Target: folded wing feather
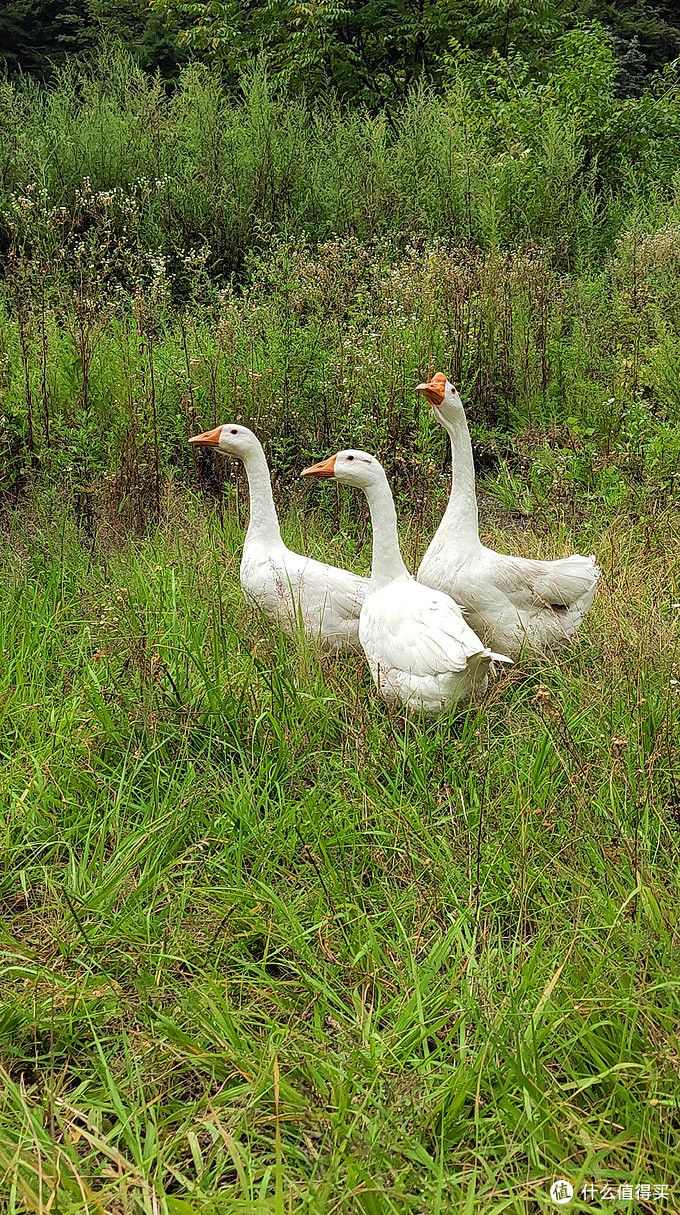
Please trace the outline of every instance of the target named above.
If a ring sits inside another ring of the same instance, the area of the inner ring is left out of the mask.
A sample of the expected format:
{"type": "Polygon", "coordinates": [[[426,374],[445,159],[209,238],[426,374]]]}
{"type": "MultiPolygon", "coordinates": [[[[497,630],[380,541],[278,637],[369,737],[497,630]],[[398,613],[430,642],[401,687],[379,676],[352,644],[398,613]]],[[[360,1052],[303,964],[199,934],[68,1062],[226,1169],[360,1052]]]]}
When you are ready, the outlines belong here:
{"type": "MultiPolygon", "coordinates": [[[[468,657],[488,652],[464,620],[460,612],[447,596],[435,591],[422,594],[404,595],[401,586],[397,600],[390,600],[387,595],[381,597],[380,614],[374,618],[372,612],[364,622],[364,628],[369,635],[366,639],[372,652],[379,653],[381,666],[409,672],[415,676],[433,676],[449,671],[462,671],[466,669],[468,657]]],[[[422,584],[413,584],[417,592],[423,592],[422,584]]]]}
{"type": "Polygon", "coordinates": [[[594,591],[600,572],[593,557],[573,556],[551,562],[540,562],[494,554],[494,581],[496,586],[507,594],[518,608],[528,610],[538,602],[549,605],[571,607],[583,597],[594,591]]]}

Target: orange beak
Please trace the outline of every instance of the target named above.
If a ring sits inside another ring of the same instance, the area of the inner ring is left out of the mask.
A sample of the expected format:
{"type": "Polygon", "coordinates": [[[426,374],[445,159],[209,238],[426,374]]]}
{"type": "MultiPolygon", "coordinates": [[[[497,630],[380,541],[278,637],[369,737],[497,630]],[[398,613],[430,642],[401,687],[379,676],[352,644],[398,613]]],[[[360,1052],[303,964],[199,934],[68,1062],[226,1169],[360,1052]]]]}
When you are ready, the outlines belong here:
{"type": "Polygon", "coordinates": [[[433,406],[437,406],[441,405],[445,394],[446,386],[446,377],[441,373],[437,373],[429,382],[418,384],[415,391],[422,392],[429,404],[433,406]]]}
{"type": "Polygon", "coordinates": [[[313,476],[319,478],[333,478],[336,455],[333,455],[326,460],[304,469],[301,474],[303,476],[313,476]]]}
{"type": "Polygon", "coordinates": [[[198,445],[213,446],[218,446],[221,432],[222,426],[218,426],[212,430],[190,438],[189,443],[198,445]]]}

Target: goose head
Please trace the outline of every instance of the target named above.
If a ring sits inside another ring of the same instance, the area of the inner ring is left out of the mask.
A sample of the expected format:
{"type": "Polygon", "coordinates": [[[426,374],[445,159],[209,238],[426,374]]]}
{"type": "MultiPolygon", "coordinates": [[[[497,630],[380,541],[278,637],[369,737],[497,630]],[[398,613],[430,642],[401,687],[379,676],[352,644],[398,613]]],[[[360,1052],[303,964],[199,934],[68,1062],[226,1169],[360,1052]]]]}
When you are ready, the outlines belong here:
{"type": "Polygon", "coordinates": [[[189,443],[194,445],[212,447],[224,454],[242,460],[259,446],[259,442],[254,434],[249,428],[233,423],[217,426],[212,430],[190,438],[189,443]]]}
{"type": "Polygon", "coordinates": [[[364,489],[379,480],[384,474],[382,467],[375,457],[364,451],[352,449],[348,449],[339,452],[325,460],[303,470],[301,476],[322,479],[330,478],[364,489]]]}
{"type": "Polygon", "coordinates": [[[443,425],[455,423],[463,411],[463,405],[459,394],[443,373],[438,372],[429,381],[418,385],[415,390],[421,393],[432,407],[436,418],[443,425]]]}

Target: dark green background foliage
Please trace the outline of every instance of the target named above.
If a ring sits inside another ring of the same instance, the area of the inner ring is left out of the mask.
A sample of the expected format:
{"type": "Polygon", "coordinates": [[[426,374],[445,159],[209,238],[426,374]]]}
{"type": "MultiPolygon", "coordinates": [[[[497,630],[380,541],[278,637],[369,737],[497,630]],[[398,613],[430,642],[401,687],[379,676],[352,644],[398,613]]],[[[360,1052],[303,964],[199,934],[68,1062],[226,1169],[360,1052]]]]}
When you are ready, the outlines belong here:
{"type": "Polygon", "coordinates": [[[258,54],[265,54],[276,85],[312,98],[332,91],[343,99],[390,109],[416,82],[442,86],[450,45],[465,48],[483,60],[497,54],[508,61],[519,56],[539,76],[545,75],[546,63],[559,37],[582,22],[600,22],[615,60],[617,91],[622,95],[639,95],[651,75],[680,54],[680,21],[676,5],[637,0],[612,5],[598,0],[482,0],[473,3],[449,0],[323,0],[301,5],[295,0],[150,0],[71,0],[66,6],[46,0],[7,0],[0,15],[0,60],[8,70],[47,76],[70,55],[86,55],[104,39],[132,50],[140,66],[172,81],[187,54],[197,55],[219,69],[225,84],[237,85],[245,66],[258,54]]]}
{"type": "Polygon", "coordinates": [[[173,79],[186,55],[178,45],[174,28],[159,14],[150,10],[146,0],[71,0],[65,4],[57,0],[6,0],[0,8],[0,65],[8,72],[28,73],[41,78],[48,77],[71,56],[86,57],[104,40],[131,50],[141,67],[150,71],[158,70],[164,79],[173,79]]]}
{"type": "MultiPolygon", "coordinates": [[[[347,231],[366,241],[388,233],[402,238],[410,233],[451,236],[477,247],[539,241],[569,264],[608,251],[634,207],[655,218],[667,207],[680,161],[680,92],[671,66],[637,97],[619,97],[615,54],[599,28],[578,28],[558,37],[540,77],[520,55],[483,59],[459,46],[450,51],[443,68],[441,93],[415,88],[391,114],[348,108],[335,99],[309,107],[305,99],[283,95],[262,63],[241,75],[238,97],[225,90],[217,76],[199,63],[187,66],[171,96],[120,52],[103,50],[84,72],[69,63],[57,71],[49,90],[16,76],[3,86],[0,103],[0,241],[52,256],[45,208],[56,207],[65,223],[80,232],[78,190],[117,191],[135,197],[134,239],[137,248],[174,256],[205,246],[212,274],[222,278],[243,269],[248,250],[265,247],[274,231],[315,240],[347,231]],[[35,186],[44,204],[13,238],[12,200],[35,186]]],[[[125,217],[115,206],[108,214],[118,235],[125,217]]]]}

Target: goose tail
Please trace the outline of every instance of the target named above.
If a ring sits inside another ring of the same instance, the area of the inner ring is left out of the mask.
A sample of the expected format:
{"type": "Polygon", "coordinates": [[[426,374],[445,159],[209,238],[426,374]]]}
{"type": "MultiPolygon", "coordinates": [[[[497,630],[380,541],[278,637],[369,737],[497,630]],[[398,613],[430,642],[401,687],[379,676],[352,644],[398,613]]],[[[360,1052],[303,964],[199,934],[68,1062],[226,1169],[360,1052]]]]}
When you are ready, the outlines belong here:
{"type": "Polygon", "coordinates": [[[474,686],[483,691],[489,673],[494,674],[495,663],[512,664],[512,659],[505,655],[496,653],[485,648],[467,658],[467,664],[468,670],[472,679],[474,686]]]}
{"type": "Polygon", "coordinates": [[[492,670],[495,663],[500,663],[512,665],[514,660],[506,655],[493,652],[491,652],[491,660],[492,670]]]}
{"type": "Polygon", "coordinates": [[[485,683],[488,675],[492,660],[492,655],[490,650],[485,648],[467,657],[467,667],[473,683],[476,686],[485,683]]]}

